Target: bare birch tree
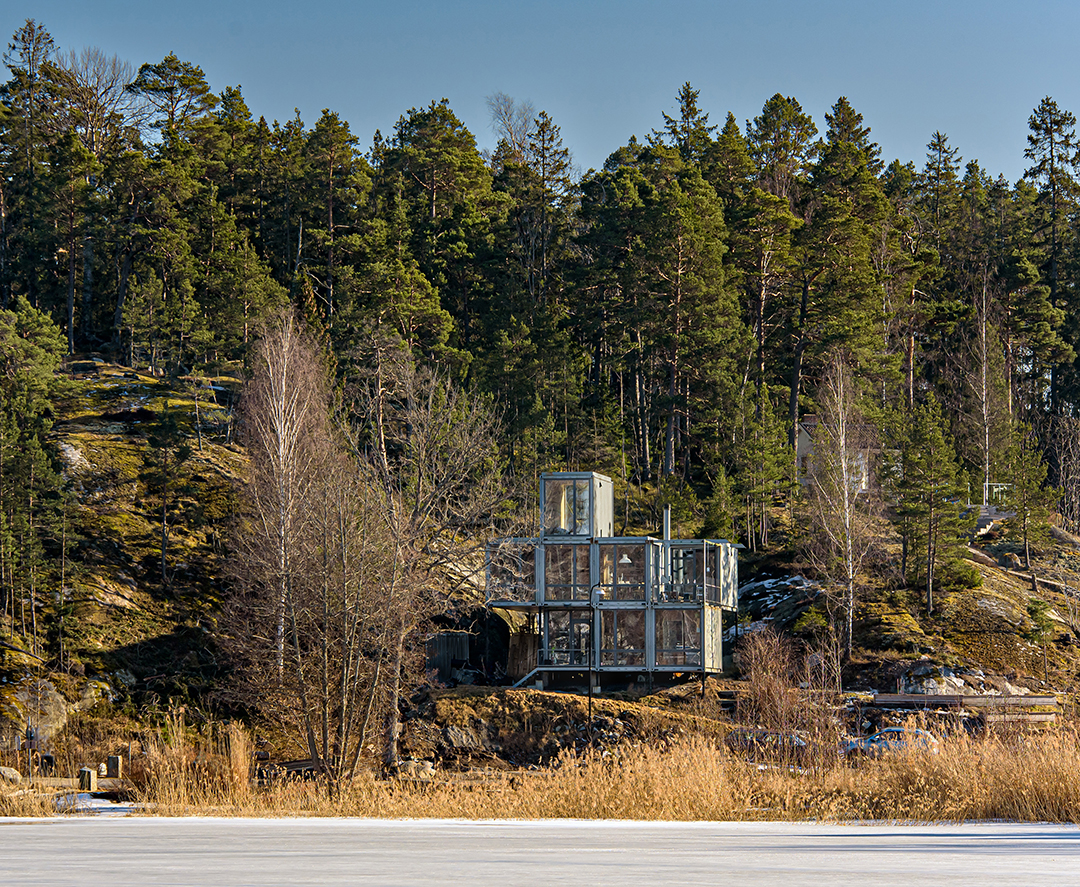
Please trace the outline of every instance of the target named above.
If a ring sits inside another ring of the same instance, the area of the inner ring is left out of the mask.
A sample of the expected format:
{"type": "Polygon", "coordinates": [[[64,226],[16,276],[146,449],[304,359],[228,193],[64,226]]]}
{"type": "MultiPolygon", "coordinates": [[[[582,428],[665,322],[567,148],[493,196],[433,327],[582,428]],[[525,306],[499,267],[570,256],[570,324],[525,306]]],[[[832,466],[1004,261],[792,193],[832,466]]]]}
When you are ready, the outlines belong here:
{"type": "Polygon", "coordinates": [[[354,774],[385,705],[386,652],[392,648],[393,605],[401,574],[400,561],[380,507],[379,495],[370,492],[371,472],[352,456],[336,423],[331,422],[328,378],[316,345],[291,315],[265,331],[257,347],[253,375],[243,400],[243,430],[251,462],[244,520],[237,535],[236,590],[227,613],[225,642],[238,665],[244,701],[290,728],[332,789],[354,774]]]}
{"type": "Polygon", "coordinates": [[[237,591],[232,605],[229,642],[239,663],[248,701],[289,725],[332,789],[353,775],[379,732],[384,766],[390,771],[398,765],[399,700],[408,684],[410,637],[483,560],[476,556],[509,494],[500,482],[496,417],[486,402],[471,398],[449,380],[416,368],[408,351],[391,342],[374,349],[370,373],[354,399],[331,419],[329,389],[315,344],[289,318],[268,330],[257,348],[253,377],[244,399],[244,429],[252,463],[247,519],[238,538],[237,591]]]}
{"type": "Polygon", "coordinates": [[[145,122],[147,105],[143,98],[125,89],[135,79],[136,73],[130,63],[106,54],[97,47],[88,47],[80,51],[70,50],[57,56],[51,71],[65,93],[62,111],[68,118],[65,122],[75,129],[84,145],[95,157],[100,158],[106,150],[109,142],[124,138],[125,131],[132,133],[145,122]]]}
{"type": "Polygon", "coordinates": [[[317,466],[327,437],[328,395],[324,371],[320,365],[314,345],[301,330],[291,314],[266,330],[255,352],[253,377],[245,393],[243,404],[243,437],[251,459],[251,481],[248,488],[254,530],[244,546],[246,563],[265,593],[272,612],[274,660],[280,681],[284,671],[287,611],[296,581],[308,570],[305,536],[309,532],[310,508],[317,466]]]}
{"type": "Polygon", "coordinates": [[[832,586],[840,589],[840,605],[843,621],[841,634],[845,658],[850,658],[852,649],[853,621],[860,572],[873,543],[868,506],[869,432],[857,409],[850,370],[838,353],[829,363],[818,390],[819,420],[813,438],[813,451],[807,474],[813,536],[808,550],[815,567],[832,586]]]}
{"type": "Polygon", "coordinates": [[[534,105],[529,101],[518,101],[501,91],[485,97],[491,120],[492,130],[498,140],[505,140],[518,162],[524,162],[528,151],[528,143],[533,131],[536,113],[534,105]]]}

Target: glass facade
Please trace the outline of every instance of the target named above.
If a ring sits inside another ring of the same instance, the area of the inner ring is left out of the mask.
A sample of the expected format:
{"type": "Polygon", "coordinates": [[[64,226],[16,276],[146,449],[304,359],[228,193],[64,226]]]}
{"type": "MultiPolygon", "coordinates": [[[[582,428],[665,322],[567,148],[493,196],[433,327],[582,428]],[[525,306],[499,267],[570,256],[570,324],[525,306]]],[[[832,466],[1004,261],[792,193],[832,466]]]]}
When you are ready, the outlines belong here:
{"type": "Polygon", "coordinates": [[[549,543],[544,545],[544,600],[549,602],[560,601],[588,601],[590,588],[590,546],[586,543],[577,543],[553,544],[549,543]]]}
{"type": "Polygon", "coordinates": [[[645,544],[637,542],[631,543],[618,542],[613,544],[603,543],[599,544],[600,572],[600,587],[603,592],[605,601],[643,601],[647,598],[645,544]]]}
{"type": "Polygon", "coordinates": [[[701,666],[701,618],[699,609],[657,609],[655,613],[655,658],[657,666],[701,666]]]}
{"type": "Polygon", "coordinates": [[[646,666],[646,612],[641,609],[609,609],[600,611],[601,639],[601,650],[600,659],[601,665],[618,666],[646,666]]]}
{"type": "Polygon", "coordinates": [[[493,606],[529,612],[528,624],[539,629],[537,668],[578,672],[609,669],[615,671],[717,671],[723,668],[723,612],[737,608],[737,557],[734,546],[726,541],[612,537],[613,493],[611,479],[593,472],[545,473],[541,478],[541,533],[537,539],[505,539],[488,545],[487,598],[493,606]]]}
{"type": "Polygon", "coordinates": [[[546,615],[546,664],[555,665],[576,665],[588,668],[591,664],[590,658],[591,628],[591,612],[587,609],[562,609],[548,611],[546,615]]]}
{"type": "Polygon", "coordinates": [[[670,549],[670,580],[667,588],[660,590],[664,601],[684,601],[688,602],[700,600],[703,566],[703,553],[701,545],[690,546],[684,545],[672,545],[670,549]]]}
{"type": "Polygon", "coordinates": [[[546,535],[590,535],[592,526],[590,504],[590,481],[585,479],[571,479],[545,478],[542,523],[546,535]]]}

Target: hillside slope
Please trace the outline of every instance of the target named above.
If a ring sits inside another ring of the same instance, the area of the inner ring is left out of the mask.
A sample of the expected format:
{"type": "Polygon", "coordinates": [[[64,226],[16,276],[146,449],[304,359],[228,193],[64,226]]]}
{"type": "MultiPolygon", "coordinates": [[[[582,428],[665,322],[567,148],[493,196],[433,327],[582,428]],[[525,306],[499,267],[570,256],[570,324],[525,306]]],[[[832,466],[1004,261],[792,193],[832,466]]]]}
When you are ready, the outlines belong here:
{"type": "Polygon", "coordinates": [[[53,589],[38,599],[37,638],[29,629],[25,618],[3,626],[6,654],[0,661],[0,674],[9,686],[42,673],[40,662],[15,650],[37,651],[48,663],[55,683],[71,697],[92,677],[109,686],[112,695],[141,707],[171,700],[200,703],[223,673],[213,642],[214,615],[224,583],[224,543],[232,517],[236,487],[245,467],[241,449],[230,443],[230,407],[239,383],[233,379],[167,381],[98,362],[81,361],[74,364],[76,380],[72,393],[59,405],[52,434],[72,496],[66,529],[68,547],[63,598],[53,589]],[[162,560],[162,460],[167,451],[169,463],[166,555],[162,560]]]}

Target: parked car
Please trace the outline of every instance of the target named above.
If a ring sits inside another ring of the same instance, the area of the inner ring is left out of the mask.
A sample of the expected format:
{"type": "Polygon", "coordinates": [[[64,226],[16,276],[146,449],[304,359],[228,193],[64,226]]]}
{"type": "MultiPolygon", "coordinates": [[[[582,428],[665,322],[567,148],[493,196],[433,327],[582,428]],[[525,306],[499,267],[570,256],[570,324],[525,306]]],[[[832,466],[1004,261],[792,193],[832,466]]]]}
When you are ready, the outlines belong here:
{"type": "Polygon", "coordinates": [[[880,757],[885,754],[913,750],[923,750],[935,754],[939,752],[939,742],[930,732],[921,729],[898,727],[888,727],[866,738],[854,737],[842,743],[840,751],[842,756],[852,759],[863,757],[880,757]]]}
{"type": "Polygon", "coordinates": [[[749,762],[767,764],[786,764],[803,765],[809,762],[810,746],[804,737],[797,733],[753,728],[738,728],[730,732],[725,738],[725,745],[735,755],[749,762]]]}

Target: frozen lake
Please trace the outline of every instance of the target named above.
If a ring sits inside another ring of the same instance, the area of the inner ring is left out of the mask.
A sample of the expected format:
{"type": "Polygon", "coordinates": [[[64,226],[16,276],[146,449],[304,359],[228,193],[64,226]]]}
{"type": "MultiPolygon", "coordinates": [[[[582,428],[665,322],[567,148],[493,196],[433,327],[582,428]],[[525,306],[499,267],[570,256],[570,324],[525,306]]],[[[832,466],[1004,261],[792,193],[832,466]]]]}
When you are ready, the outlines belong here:
{"type": "Polygon", "coordinates": [[[559,821],[522,822],[398,821],[332,819],[78,818],[0,820],[0,884],[6,885],[253,885],[414,885],[444,883],[476,885],[567,884],[652,884],[869,885],[1064,885],[1080,879],[1080,829],[1073,826],[1001,823],[962,825],[899,826],[766,823],[662,823],[559,821]]]}

